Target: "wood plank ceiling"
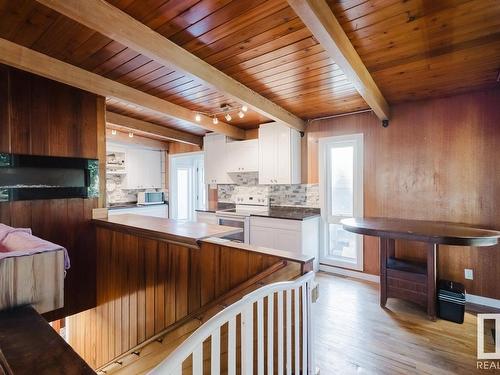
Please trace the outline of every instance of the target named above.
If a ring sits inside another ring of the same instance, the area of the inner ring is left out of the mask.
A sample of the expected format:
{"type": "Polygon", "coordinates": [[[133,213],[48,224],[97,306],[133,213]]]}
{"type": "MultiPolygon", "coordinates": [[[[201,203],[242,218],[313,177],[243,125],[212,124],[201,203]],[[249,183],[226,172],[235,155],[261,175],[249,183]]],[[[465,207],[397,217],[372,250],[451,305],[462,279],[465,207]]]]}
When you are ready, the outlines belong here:
{"type": "MultiPolygon", "coordinates": [[[[114,5],[190,52],[301,118],[305,119],[369,108],[352,85],[284,0],[108,0],[114,5]]],[[[495,86],[500,58],[500,2],[496,0],[370,0],[329,1],[330,6],[389,104],[495,86]]],[[[197,83],[193,79],[162,65],[31,0],[0,0],[0,37],[11,41],[196,111],[217,112],[221,104],[240,105],[219,92],[197,83]]],[[[204,130],[183,121],[176,121],[110,98],[108,110],[201,135],[204,130]]],[[[270,120],[250,110],[243,119],[236,118],[230,123],[248,129],[270,120]]]]}

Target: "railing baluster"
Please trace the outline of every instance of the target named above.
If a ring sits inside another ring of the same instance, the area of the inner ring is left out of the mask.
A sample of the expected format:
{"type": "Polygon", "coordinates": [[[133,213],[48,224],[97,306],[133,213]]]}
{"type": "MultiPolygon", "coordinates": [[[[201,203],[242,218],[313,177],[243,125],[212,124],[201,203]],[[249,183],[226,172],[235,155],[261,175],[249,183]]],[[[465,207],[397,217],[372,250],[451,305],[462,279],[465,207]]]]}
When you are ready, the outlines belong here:
{"type": "Polygon", "coordinates": [[[286,374],[291,375],[292,366],[291,363],[291,351],[292,353],[291,337],[291,290],[287,288],[286,293],[286,349],[286,374]]]}
{"type": "Polygon", "coordinates": [[[278,318],[278,374],[283,374],[284,350],[283,333],[283,317],[284,313],[283,306],[283,296],[284,292],[279,291],[278,294],[278,312],[277,310],[278,318]]]}
{"type": "Polygon", "coordinates": [[[150,373],[156,375],[165,375],[169,374],[182,375],[182,365],[191,355],[192,361],[192,374],[201,375],[204,371],[203,345],[206,340],[211,339],[210,371],[213,375],[221,372],[221,335],[222,327],[227,324],[227,374],[234,375],[241,370],[241,375],[252,375],[255,367],[257,375],[264,375],[266,367],[268,374],[291,375],[292,371],[297,375],[311,374],[314,366],[314,357],[312,351],[312,341],[314,337],[311,321],[311,290],[314,273],[311,272],[292,282],[285,282],[269,285],[247,295],[212,318],[200,327],[150,373]],[[267,298],[267,349],[264,335],[266,328],[264,305],[265,298],[267,298]],[[236,338],[238,332],[237,315],[241,315],[241,341],[236,338]],[[237,345],[241,347],[241,368],[237,368],[237,345]],[[258,336],[254,337],[254,304],[257,311],[255,330],[258,336]],[[257,360],[254,364],[254,351],[257,360]],[[273,369],[276,362],[277,372],[273,369]],[[277,302],[273,299],[277,293],[277,302]],[[266,364],[266,348],[267,350],[267,367],[266,364]],[[277,324],[277,333],[274,331],[277,324]]]}
{"type": "Polygon", "coordinates": [[[192,360],[193,364],[192,365],[193,371],[193,375],[202,375],[203,373],[203,342],[201,342],[198,346],[193,352],[192,356],[192,360]]]}
{"type": "Polygon", "coordinates": [[[295,374],[299,374],[300,370],[300,343],[299,345],[300,339],[300,332],[299,309],[299,301],[300,303],[299,294],[299,288],[295,288],[294,291],[294,356],[295,360],[294,371],[295,374]]]}
{"type": "Polygon", "coordinates": [[[220,327],[217,327],[215,331],[212,333],[211,346],[211,374],[219,374],[220,372],[220,327]]]}
{"type": "Polygon", "coordinates": [[[264,332],[263,321],[263,299],[259,299],[257,302],[257,375],[264,375],[264,335],[263,330],[264,332]]]}
{"type": "Polygon", "coordinates": [[[302,373],[305,374],[307,373],[308,365],[308,360],[307,356],[308,350],[308,336],[307,323],[308,319],[307,304],[306,295],[307,297],[306,288],[304,285],[301,287],[302,293],[302,373]]]}
{"type": "Polygon", "coordinates": [[[241,326],[242,324],[241,332],[241,357],[242,362],[241,367],[241,371],[242,375],[253,375],[253,310],[253,303],[249,303],[248,305],[244,307],[241,316],[241,326]]]}
{"type": "Polygon", "coordinates": [[[232,317],[228,323],[228,375],[236,375],[236,317],[232,317]]]}
{"type": "Polygon", "coordinates": [[[272,375],[274,372],[274,336],[274,292],[268,296],[268,307],[267,312],[268,310],[267,320],[268,324],[267,335],[268,335],[267,340],[267,369],[268,367],[267,374],[272,375]]]}

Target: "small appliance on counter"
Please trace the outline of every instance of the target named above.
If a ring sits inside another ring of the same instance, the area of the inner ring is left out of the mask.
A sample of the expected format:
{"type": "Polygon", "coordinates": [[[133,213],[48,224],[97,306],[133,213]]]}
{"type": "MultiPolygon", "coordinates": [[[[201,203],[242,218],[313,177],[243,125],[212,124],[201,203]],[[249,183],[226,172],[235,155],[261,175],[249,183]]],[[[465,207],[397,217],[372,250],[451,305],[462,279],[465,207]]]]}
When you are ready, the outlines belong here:
{"type": "Polygon", "coordinates": [[[463,284],[456,282],[445,280],[439,280],[438,287],[438,314],[440,318],[461,324],[464,322],[465,303],[465,289],[463,284]]]}
{"type": "Polygon", "coordinates": [[[164,204],[164,193],[162,192],[139,192],[137,196],[137,205],[153,205],[164,204]]]}

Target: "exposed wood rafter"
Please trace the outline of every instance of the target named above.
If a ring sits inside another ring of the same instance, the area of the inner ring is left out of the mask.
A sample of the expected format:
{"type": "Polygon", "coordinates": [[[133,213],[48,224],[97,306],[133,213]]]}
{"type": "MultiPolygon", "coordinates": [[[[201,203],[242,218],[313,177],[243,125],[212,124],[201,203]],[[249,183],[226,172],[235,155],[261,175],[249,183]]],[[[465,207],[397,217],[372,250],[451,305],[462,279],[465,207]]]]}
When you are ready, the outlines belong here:
{"type": "Polygon", "coordinates": [[[201,122],[196,122],[191,110],[143,92],[64,62],[11,42],[5,39],[0,38],[0,63],[11,66],[57,81],[100,95],[113,98],[145,108],[166,116],[188,122],[199,127],[238,139],[245,139],[246,135],[244,130],[221,121],[215,126],[210,117],[201,114],[201,122]]]}
{"type": "Polygon", "coordinates": [[[102,0],[36,0],[40,3],[128,47],[139,53],[167,66],[171,66],[208,86],[221,92],[261,114],[276,121],[301,131],[305,131],[305,122],[301,119],[232,78],[169,40],[119,9],[102,0]]]}
{"type": "Polygon", "coordinates": [[[155,135],[167,139],[200,146],[202,145],[202,137],[163,126],[140,120],[127,116],[108,111],[106,113],[106,122],[115,125],[125,128],[155,135]]]}
{"type": "Polygon", "coordinates": [[[325,0],[287,0],[290,5],[319,42],[356,88],[358,92],[381,120],[388,120],[390,113],[389,106],[346,34],[342,27],[332,12],[325,0]]]}

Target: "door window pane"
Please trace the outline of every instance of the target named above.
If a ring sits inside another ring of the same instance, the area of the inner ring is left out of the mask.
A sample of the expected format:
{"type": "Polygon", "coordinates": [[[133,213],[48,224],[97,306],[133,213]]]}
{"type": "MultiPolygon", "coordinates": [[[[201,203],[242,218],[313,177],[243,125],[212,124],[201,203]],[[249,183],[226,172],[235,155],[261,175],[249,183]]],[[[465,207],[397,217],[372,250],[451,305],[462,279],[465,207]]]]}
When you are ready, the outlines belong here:
{"type": "Polygon", "coordinates": [[[354,183],[353,178],[353,157],[354,149],[351,145],[347,147],[335,147],[331,148],[331,181],[330,185],[331,203],[331,216],[353,216],[353,187],[354,183]]]}
{"type": "Polygon", "coordinates": [[[177,172],[177,219],[181,220],[185,220],[189,219],[189,170],[185,169],[178,169],[177,172]]]}
{"type": "Polygon", "coordinates": [[[329,245],[326,250],[327,250],[327,254],[324,254],[328,257],[339,258],[344,259],[344,261],[350,261],[355,263],[357,259],[356,239],[356,235],[350,232],[343,230],[341,224],[329,224],[329,245]]]}

